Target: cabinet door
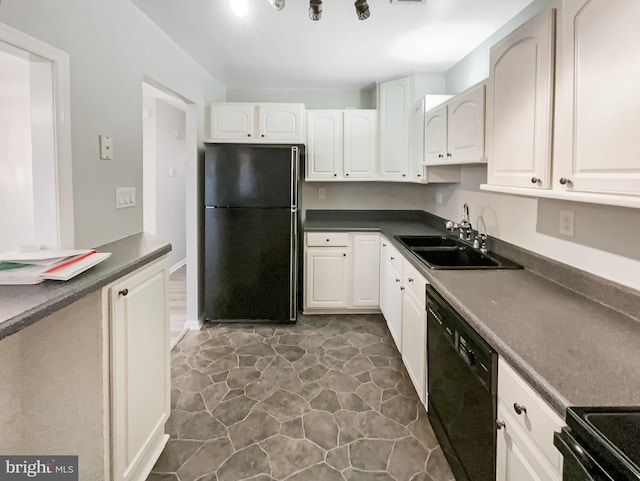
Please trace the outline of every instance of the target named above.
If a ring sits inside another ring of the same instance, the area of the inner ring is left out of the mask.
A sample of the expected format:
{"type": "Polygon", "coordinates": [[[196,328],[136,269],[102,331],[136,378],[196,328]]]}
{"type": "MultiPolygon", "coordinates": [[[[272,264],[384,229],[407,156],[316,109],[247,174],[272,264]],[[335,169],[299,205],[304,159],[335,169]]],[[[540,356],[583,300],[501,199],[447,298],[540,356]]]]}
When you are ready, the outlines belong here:
{"type": "Polygon", "coordinates": [[[353,234],[353,240],[352,289],[352,307],[379,307],[379,260],[380,238],[378,234],[353,234]]]}
{"type": "Polygon", "coordinates": [[[435,165],[442,164],[447,162],[447,106],[446,104],[426,113],[424,124],[424,146],[425,160],[427,165],[435,165]]]}
{"type": "Polygon", "coordinates": [[[553,84],[555,9],[538,15],[524,24],[491,49],[490,60],[490,76],[487,89],[487,132],[488,184],[536,188],[548,188],[550,184],[550,169],[552,133],[553,84]]]}
{"type": "Polygon", "coordinates": [[[559,74],[563,80],[561,93],[562,121],[561,128],[556,135],[559,151],[555,159],[558,167],[553,169],[557,187],[571,191],[640,195],[640,143],[638,139],[640,120],[640,32],[638,21],[640,17],[640,3],[636,0],[564,0],[563,5],[562,54],[559,74]],[[563,177],[571,181],[560,184],[563,177]]]}
{"type": "Polygon", "coordinates": [[[344,248],[321,248],[307,250],[305,260],[305,271],[306,277],[305,288],[305,308],[347,308],[349,298],[349,267],[348,250],[344,248]]]}
{"type": "Polygon", "coordinates": [[[402,302],[402,355],[405,366],[412,380],[417,393],[421,401],[425,404],[425,387],[427,354],[426,309],[424,297],[421,301],[417,299],[405,289],[402,302]]]}
{"type": "Polygon", "coordinates": [[[414,105],[411,111],[409,126],[410,126],[409,139],[409,180],[413,182],[422,182],[424,175],[424,122],[425,111],[424,107],[425,103],[424,98],[414,105]]]}
{"type": "Polygon", "coordinates": [[[344,174],[346,178],[353,179],[373,178],[376,173],[378,136],[377,135],[377,111],[373,110],[348,110],[344,112],[344,174]]]}
{"type": "Polygon", "coordinates": [[[304,122],[304,104],[279,104],[275,103],[271,104],[258,104],[259,114],[259,137],[267,141],[276,141],[304,142],[303,130],[304,122]]]}
{"type": "Polygon", "coordinates": [[[408,169],[408,133],[410,86],[409,77],[380,83],[378,93],[378,99],[380,138],[380,173],[382,178],[388,180],[406,180],[408,169]]]}
{"type": "Polygon", "coordinates": [[[395,268],[391,262],[387,262],[386,271],[385,291],[386,299],[386,313],[385,318],[390,332],[398,350],[402,353],[402,304],[401,275],[395,268]]]}
{"type": "Polygon", "coordinates": [[[485,125],[485,84],[481,84],[448,102],[447,154],[449,163],[469,163],[487,161],[484,155],[485,125]]]}
{"type": "Polygon", "coordinates": [[[543,463],[539,462],[539,456],[522,431],[511,422],[511,416],[502,404],[498,404],[498,419],[506,424],[497,432],[496,471],[496,481],[561,481],[562,475],[558,472],[551,470],[543,463]]]}
{"type": "Polygon", "coordinates": [[[384,317],[387,318],[386,289],[386,284],[387,280],[386,276],[387,270],[387,262],[386,260],[388,256],[389,246],[389,242],[386,238],[382,237],[380,241],[379,272],[379,285],[380,289],[379,298],[379,303],[380,309],[384,317]]]}
{"type": "Polygon", "coordinates": [[[343,157],[343,117],[341,111],[323,110],[321,111],[308,111],[307,116],[308,131],[307,136],[307,167],[306,178],[310,180],[335,180],[342,171],[343,157]]]}
{"type": "Polygon", "coordinates": [[[219,103],[210,105],[211,127],[211,140],[252,140],[255,136],[254,129],[255,113],[255,108],[254,104],[240,103],[219,103]]]}
{"type": "Polygon", "coordinates": [[[115,284],[109,289],[111,314],[111,342],[113,467],[114,479],[118,481],[145,479],[150,468],[156,460],[168,438],[164,433],[164,426],[170,411],[168,288],[168,271],[164,259],[115,284]]]}

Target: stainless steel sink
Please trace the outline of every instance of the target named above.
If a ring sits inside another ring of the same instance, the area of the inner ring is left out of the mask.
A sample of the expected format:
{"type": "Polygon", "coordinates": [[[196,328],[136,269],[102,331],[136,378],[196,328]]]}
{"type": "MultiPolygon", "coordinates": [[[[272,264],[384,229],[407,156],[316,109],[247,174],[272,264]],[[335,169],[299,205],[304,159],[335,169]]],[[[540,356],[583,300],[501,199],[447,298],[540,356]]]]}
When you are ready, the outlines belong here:
{"type": "Polygon", "coordinates": [[[490,251],[484,253],[472,247],[461,240],[444,236],[397,236],[395,237],[428,267],[432,269],[452,270],[481,269],[521,269],[521,266],[490,251]]]}

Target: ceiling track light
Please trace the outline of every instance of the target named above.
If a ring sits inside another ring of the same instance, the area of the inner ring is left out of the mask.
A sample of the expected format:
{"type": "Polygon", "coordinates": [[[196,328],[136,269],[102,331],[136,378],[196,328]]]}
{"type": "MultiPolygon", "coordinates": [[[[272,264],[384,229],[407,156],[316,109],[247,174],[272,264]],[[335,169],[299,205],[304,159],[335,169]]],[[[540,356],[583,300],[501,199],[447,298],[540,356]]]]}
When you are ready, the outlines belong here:
{"type": "Polygon", "coordinates": [[[322,0],[310,0],[309,7],[309,18],[314,21],[317,21],[321,19],[322,13],[322,0]]]}
{"type": "Polygon", "coordinates": [[[365,20],[369,18],[370,16],[370,12],[369,7],[367,3],[367,0],[356,0],[354,4],[356,9],[356,13],[359,20],[365,20]]]}
{"type": "Polygon", "coordinates": [[[285,4],[285,0],[267,0],[270,6],[277,10],[281,10],[284,8],[285,4]]]}

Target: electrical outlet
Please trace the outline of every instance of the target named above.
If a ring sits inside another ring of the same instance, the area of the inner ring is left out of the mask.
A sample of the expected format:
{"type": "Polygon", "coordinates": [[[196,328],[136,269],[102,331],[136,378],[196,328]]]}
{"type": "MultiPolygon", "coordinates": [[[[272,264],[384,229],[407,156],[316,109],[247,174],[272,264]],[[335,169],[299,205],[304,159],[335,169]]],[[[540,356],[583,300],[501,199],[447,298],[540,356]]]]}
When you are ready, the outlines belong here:
{"type": "Polygon", "coordinates": [[[574,211],[570,211],[560,210],[559,227],[559,233],[564,236],[573,237],[574,235],[574,211]]]}
{"type": "Polygon", "coordinates": [[[322,199],[326,198],[326,189],[324,188],[319,188],[318,191],[318,196],[321,200],[322,199]]]}

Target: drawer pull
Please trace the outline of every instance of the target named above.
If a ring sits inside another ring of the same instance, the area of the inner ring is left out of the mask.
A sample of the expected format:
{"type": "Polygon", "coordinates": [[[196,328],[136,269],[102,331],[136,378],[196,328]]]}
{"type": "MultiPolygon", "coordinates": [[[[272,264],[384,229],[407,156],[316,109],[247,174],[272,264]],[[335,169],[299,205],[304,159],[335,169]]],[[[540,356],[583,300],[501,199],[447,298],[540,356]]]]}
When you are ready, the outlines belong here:
{"type": "Polygon", "coordinates": [[[523,414],[524,413],[526,414],[527,411],[525,406],[517,403],[514,403],[513,407],[515,412],[519,415],[523,414]]]}
{"type": "Polygon", "coordinates": [[[326,242],[330,242],[330,239],[326,239],[326,242]]]}
{"type": "Polygon", "coordinates": [[[127,288],[124,289],[118,292],[118,295],[123,296],[127,296],[129,291],[128,290],[127,288]]]}
{"type": "Polygon", "coordinates": [[[394,257],[390,257],[391,262],[392,261],[396,259],[394,257]]]}
{"type": "Polygon", "coordinates": [[[504,421],[498,420],[496,422],[496,426],[497,430],[502,430],[500,429],[506,428],[506,423],[504,421]]]}
{"type": "Polygon", "coordinates": [[[405,290],[405,287],[401,286],[400,289],[401,291],[405,290]]]}
{"type": "Polygon", "coordinates": [[[400,281],[401,280],[397,278],[395,279],[396,283],[399,283],[400,281]]]}
{"type": "Polygon", "coordinates": [[[414,281],[414,279],[412,278],[408,278],[408,282],[413,283],[414,281]]]}

